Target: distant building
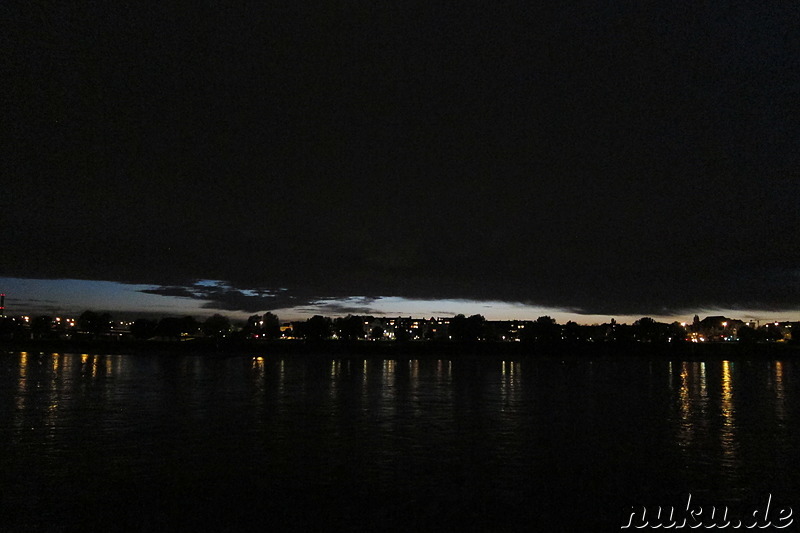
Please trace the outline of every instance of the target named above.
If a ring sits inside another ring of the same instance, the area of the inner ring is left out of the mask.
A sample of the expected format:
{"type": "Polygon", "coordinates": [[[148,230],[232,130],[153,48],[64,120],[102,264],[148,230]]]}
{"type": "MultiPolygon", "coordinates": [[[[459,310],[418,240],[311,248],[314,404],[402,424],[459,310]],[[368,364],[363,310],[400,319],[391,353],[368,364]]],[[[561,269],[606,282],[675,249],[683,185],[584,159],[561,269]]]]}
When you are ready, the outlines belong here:
{"type": "Polygon", "coordinates": [[[738,336],[738,329],[746,324],[741,320],[728,318],[723,316],[710,316],[696,323],[697,331],[693,332],[699,335],[700,340],[711,341],[729,341],[736,340],[738,336]]]}

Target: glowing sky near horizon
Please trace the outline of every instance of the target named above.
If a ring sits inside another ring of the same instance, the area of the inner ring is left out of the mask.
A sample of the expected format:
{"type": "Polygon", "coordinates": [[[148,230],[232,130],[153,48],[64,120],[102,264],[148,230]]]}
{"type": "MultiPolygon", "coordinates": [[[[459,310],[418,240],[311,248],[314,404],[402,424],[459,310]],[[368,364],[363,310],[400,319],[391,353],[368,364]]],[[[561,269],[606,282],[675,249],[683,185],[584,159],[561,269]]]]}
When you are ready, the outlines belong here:
{"type": "MultiPolygon", "coordinates": [[[[154,286],[127,284],[114,282],[65,279],[57,280],[13,278],[0,278],[0,292],[6,293],[6,313],[11,316],[22,314],[78,315],[85,310],[106,311],[130,317],[138,314],[163,316],[188,315],[201,317],[219,313],[229,316],[235,320],[244,320],[255,312],[233,311],[204,306],[209,300],[151,294],[140,292],[154,286]]],[[[304,320],[315,314],[331,316],[343,316],[347,314],[372,314],[378,316],[392,316],[439,317],[460,314],[480,314],[489,320],[533,319],[545,315],[551,316],[561,324],[571,320],[582,324],[605,323],[613,318],[622,323],[631,323],[641,317],[632,315],[617,315],[613,316],[581,314],[568,310],[500,301],[483,301],[452,299],[420,300],[397,297],[383,297],[368,299],[355,296],[350,298],[326,299],[310,304],[271,310],[282,320],[304,320]],[[360,307],[369,307],[370,313],[356,311],[360,307]]],[[[723,315],[735,318],[763,320],[800,320],[800,310],[763,311],[724,309],[697,309],[681,315],[648,315],[660,321],[689,321],[695,313],[702,317],[710,315],[723,315]]]]}

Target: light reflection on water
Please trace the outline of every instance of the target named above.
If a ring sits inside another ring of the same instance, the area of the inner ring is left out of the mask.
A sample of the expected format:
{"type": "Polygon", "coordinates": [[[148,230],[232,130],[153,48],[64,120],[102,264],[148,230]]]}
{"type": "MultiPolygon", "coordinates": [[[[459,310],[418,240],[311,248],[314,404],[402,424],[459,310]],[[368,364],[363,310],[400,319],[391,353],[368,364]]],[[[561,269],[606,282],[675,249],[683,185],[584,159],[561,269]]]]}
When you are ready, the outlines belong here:
{"type": "Polygon", "coordinates": [[[0,364],[0,418],[4,453],[0,462],[3,499],[0,518],[20,529],[44,528],[59,519],[69,531],[126,519],[141,528],[198,526],[215,513],[239,522],[260,523],[255,509],[264,509],[305,527],[316,527],[319,514],[307,513],[299,502],[313,500],[323,509],[327,526],[349,529],[356,514],[389,529],[435,522],[444,528],[455,523],[467,530],[515,529],[514,524],[554,526],[567,513],[569,525],[603,524],[617,526],[618,508],[690,492],[737,502],[769,490],[783,498],[798,497],[796,456],[797,384],[792,380],[794,361],[536,360],[417,359],[381,360],[258,357],[219,359],[196,356],[51,354],[21,353],[3,355],[0,364]],[[78,503],[112,497],[114,513],[80,518],[56,494],[69,489],[78,503]]]}
{"type": "Polygon", "coordinates": [[[736,424],[736,412],[734,402],[734,382],[732,376],[732,371],[735,364],[728,361],[722,361],[722,377],[721,410],[723,418],[723,425],[720,435],[720,441],[723,452],[723,470],[727,473],[729,477],[733,477],[737,472],[738,434],[737,436],[738,428],[736,424]]]}
{"type": "Polygon", "coordinates": [[[783,373],[783,363],[780,361],[775,361],[773,365],[774,372],[773,377],[773,388],[775,396],[775,416],[782,426],[786,418],[786,403],[783,373]]]}

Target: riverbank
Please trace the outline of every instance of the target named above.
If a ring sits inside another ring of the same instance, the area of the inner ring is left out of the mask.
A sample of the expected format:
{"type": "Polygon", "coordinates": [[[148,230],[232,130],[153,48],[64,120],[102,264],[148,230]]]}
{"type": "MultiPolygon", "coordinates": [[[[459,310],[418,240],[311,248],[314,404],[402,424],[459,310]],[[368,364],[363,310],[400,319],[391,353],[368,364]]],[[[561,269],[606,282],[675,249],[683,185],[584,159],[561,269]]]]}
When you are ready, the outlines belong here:
{"type": "Polygon", "coordinates": [[[281,357],[286,356],[310,357],[317,356],[344,358],[426,358],[493,357],[516,358],[539,357],[593,358],[622,357],[656,357],[679,358],[686,360],[788,358],[800,357],[800,344],[780,343],[673,343],[661,344],[639,343],[571,343],[535,344],[500,342],[470,342],[466,343],[442,341],[408,342],[332,341],[277,340],[273,341],[196,339],[185,341],[119,340],[74,340],[51,339],[47,340],[26,340],[0,341],[0,351],[13,352],[114,354],[192,354],[218,357],[247,356],[281,357]]]}

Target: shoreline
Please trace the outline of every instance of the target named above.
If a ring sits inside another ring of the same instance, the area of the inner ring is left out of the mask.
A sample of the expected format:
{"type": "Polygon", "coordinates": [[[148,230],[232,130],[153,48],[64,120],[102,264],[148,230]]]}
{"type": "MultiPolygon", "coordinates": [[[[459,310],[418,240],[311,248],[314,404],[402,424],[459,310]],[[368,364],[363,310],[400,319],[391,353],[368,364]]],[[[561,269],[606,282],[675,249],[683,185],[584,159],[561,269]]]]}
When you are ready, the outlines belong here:
{"type": "Polygon", "coordinates": [[[435,341],[413,342],[356,341],[352,342],[331,340],[314,342],[298,340],[253,341],[227,340],[219,342],[203,339],[186,341],[94,340],[30,340],[0,341],[0,352],[76,353],[119,355],[161,354],[192,355],[215,357],[259,356],[266,357],[321,357],[345,359],[359,358],[382,359],[405,358],[537,358],[606,359],[637,357],[646,358],[680,358],[685,360],[750,359],[768,359],[800,357],[800,343],[769,343],[749,344],[736,342],[655,344],[645,343],[571,343],[535,344],[483,341],[479,342],[461,342],[435,341]]]}

